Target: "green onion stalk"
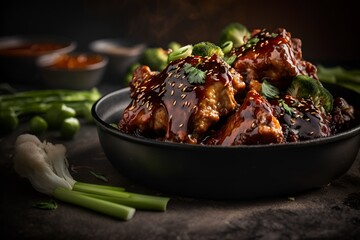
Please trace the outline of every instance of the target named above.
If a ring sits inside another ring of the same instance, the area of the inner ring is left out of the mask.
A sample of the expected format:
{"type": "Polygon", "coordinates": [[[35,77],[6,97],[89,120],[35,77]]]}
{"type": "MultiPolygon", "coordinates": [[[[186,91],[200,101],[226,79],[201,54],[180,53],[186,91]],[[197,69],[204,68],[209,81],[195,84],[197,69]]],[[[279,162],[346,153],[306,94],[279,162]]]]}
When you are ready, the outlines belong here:
{"type": "Polygon", "coordinates": [[[124,188],[112,186],[94,184],[79,182],[73,179],[69,172],[67,159],[65,158],[66,148],[60,144],[55,145],[49,142],[41,142],[35,135],[27,134],[21,134],[17,139],[15,143],[14,166],[15,171],[22,177],[27,178],[35,189],[40,192],[54,197],[59,200],[108,215],[123,220],[129,220],[134,216],[136,209],[140,209],[158,211],[165,211],[169,200],[170,199],[166,197],[146,195],[132,192],[127,192],[124,188]]]}
{"type": "Polygon", "coordinates": [[[360,93],[360,71],[359,69],[355,69],[349,70],[344,68],[340,66],[330,67],[325,67],[322,65],[318,65],[317,68],[318,71],[317,74],[320,81],[335,84],[351,89],[360,93]]]}
{"type": "MultiPolygon", "coordinates": [[[[92,121],[91,110],[90,112],[93,103],[101,97],[100,93],[95,87],[94,89],[81,91],[73,90],[64,90],[60,89],[48,90],[37,90],[13,93],[13,94],[0,95],[0,132],[8,133],[16,129],[19,123],[19,118],[26,116],[30,116],[43,115],[50,111],[53,111],[55,116],[60,116],[63,114],[64,106],[67,107],[66,111],[70,109],[74,112],[68,117],[78,117],[85,118],[86,121],[92,121]]],[[[54,125],[51,119],[48,123],[50,127],[54,125]]],[[[56,120],[64,120],[65,118],[61,119],[57,117],[56,120]]],[[[44,118],[47,122],[48,119],[44,118]]]]}

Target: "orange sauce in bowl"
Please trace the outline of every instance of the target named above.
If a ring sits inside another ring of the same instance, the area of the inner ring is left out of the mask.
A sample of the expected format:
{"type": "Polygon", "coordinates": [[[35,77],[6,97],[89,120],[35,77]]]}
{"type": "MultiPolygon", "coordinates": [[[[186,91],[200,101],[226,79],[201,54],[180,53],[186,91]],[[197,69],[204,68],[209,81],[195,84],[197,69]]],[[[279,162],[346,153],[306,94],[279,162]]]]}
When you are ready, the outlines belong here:
{"type": "Polygon", "coordinates": [[[0,48],[0,55],[9,56],[38,56],[57,50],[61,49],[68,46],[68,44],[54,43],[46,42],[42,42],[44,43],[24,43],[20,45],[3,48],[0,48]]]}
{"type": "Polygon", "coordinates": [[[103,59],[101,56],[97,55],[87,55],[83,54],[77,55],[71,55],[66,54],[58,56],[55,60],[54,63],[48,66],[49,68],[58,69],[83,69],[91,65],[101,62],[103,59]]]}

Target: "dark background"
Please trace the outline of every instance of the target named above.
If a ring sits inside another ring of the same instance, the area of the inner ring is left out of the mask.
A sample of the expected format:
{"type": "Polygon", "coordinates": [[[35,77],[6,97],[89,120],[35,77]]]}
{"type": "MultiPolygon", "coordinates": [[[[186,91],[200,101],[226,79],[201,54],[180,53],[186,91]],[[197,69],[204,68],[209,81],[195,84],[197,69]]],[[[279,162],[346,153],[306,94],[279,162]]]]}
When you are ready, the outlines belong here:
{"type": "Polygon", "coordinates": [[[89,42],[101,38],[125,38],[145,42],[150,46],[165,46],[169,42],[175,40],[183,44],[194,43],[206,40],[216,42],[220,31],[227,24],[235,21],[243,23],[251,30],[255,28],[266,28],[271,31],[279,27],[285,27],[294,37],[302,39],[303,58],[316,63],[333,64],[341,64],[345,66],[360,67],[360,50],[358,36],[359,27],[358,10],[354,1],[345,0],[339,1],[270,1],[200,0],[139,1],[121,0],[99,1],[94,0],[30,1],[13,0],[0,2],[0,36],[23,34],[48,34],[61,35],[72,39],[78,42],[78,50],[88,50],[89,42]]]}

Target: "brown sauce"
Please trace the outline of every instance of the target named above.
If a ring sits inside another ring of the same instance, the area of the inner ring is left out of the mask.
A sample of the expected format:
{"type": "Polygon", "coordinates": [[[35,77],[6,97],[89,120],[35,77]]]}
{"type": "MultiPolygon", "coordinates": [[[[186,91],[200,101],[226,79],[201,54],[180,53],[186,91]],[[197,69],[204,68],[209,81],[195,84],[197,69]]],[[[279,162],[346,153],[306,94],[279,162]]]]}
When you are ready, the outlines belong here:
{"type": "Polygon", "coordinates": [[[55,59],[54,63],[48,66],[49,68],[58,69],[83,69],[91,65],[101,62],[103,58],[99,55],[87,55],[83,54],[77,55],[64,54],[59,56],[55,59]]]}

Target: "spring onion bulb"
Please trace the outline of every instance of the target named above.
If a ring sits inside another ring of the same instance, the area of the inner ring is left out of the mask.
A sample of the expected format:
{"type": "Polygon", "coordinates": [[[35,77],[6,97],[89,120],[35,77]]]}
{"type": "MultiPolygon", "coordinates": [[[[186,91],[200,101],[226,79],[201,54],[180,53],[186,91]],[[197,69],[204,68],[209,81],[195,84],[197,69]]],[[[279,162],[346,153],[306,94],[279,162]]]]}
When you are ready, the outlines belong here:
{"type": "Polygon", "coordinates": [[[17,137],[15,144],[14,165],[15,171],[22,177],[27,178],[35,189],[40,192],[54,197],[59,200],[73,204],[99,212],[123,220],[129,220],[134,216],[136,208],[150,210],[165,211],[169,198],[126,192],[124,188],[79,182],[73,179],[68,169],[69,165],[66,156],[66,149],[64,145],[51,143],[46,141],[42,142],[34,135],[28,134],[24,134],[17,137]]]}

